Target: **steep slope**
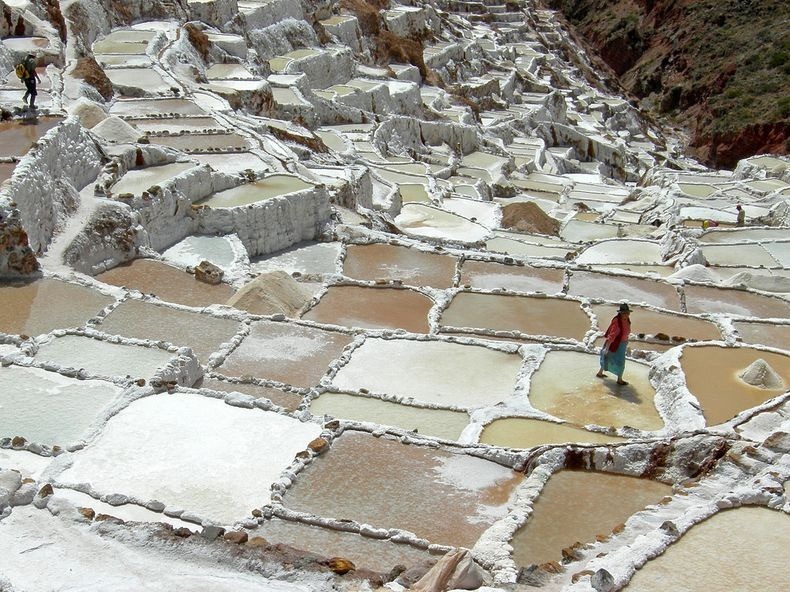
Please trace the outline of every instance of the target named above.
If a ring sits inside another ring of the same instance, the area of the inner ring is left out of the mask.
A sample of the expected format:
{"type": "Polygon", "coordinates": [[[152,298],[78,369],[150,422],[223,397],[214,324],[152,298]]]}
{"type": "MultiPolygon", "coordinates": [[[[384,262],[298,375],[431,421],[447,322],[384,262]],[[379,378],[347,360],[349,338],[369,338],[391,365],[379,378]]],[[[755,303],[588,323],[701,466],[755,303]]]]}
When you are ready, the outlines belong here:
{"type": "Polygon", "coordinates": [[[781,0],[547,0],[548,6],[560,10],[618,75],[625,88],[641,98],[644,107],[670,116],[691,131],[691,152],[701,160],[718,167],[734,167],[738,159],[762,152],[788,153],[790,147],[790,95],[790,32],[786,25],[790,16],[790,4],[781,0]]]}

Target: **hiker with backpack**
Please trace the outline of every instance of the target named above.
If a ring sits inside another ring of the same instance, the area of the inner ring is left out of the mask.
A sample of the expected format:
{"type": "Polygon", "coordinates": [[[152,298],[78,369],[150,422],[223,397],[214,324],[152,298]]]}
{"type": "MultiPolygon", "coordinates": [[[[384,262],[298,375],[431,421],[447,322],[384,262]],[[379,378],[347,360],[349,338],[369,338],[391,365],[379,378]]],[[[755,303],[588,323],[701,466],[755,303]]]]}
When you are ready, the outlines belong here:
{"type": "Polygon", "coordinates": [[[37,64],[37,60],[34,54],[28,53],[24,60],[15,67],[16,75],[25,83],[26,91],[23,97],[23,102],[31,109],[35,109],[35,102],[37,94],[37,82],[41,81],[36,70],[37,64]],[[28,96],[29,98],[29,106],[28,103],[28,96]]]}

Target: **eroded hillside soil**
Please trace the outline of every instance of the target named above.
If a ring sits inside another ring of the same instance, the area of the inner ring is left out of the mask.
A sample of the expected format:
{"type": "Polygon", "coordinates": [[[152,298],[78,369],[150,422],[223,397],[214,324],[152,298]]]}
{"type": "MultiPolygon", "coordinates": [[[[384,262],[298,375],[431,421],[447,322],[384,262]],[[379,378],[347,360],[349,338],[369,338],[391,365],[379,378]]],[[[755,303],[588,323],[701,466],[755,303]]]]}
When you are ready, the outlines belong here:
{"type": "Polygon", "coordinates": [[[546,0],[550,7],[560,9],[614,71],[628,90],[642,99],[643,106],[673,117],[691,131],[691,153],[702,160],[719,167],[733,167],[740,158],[763,152],[788,153],[790,122],[790,37],[790,3],[779,0],[546,0]]]}

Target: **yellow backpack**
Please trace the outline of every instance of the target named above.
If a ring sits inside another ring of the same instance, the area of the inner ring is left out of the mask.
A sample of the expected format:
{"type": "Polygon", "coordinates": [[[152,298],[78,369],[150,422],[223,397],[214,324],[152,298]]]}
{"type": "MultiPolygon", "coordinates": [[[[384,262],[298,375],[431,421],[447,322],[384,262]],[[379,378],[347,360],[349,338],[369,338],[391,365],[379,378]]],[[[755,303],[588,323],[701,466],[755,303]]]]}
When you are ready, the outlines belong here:
{"type": "Polygon", "coordinates": [[[19,79],[23,80],[29,77],[27,70],[24,63],[20,63],[15,66],[15,72],[19,79]]]}

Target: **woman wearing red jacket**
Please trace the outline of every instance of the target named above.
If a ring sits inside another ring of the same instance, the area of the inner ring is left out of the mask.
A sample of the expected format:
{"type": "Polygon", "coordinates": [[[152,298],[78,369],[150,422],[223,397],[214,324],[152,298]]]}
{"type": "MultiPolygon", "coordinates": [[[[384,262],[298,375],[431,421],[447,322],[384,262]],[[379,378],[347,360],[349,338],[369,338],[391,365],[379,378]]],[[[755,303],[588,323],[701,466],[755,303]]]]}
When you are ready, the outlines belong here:
{"type": "Polygon", "coordinates": [[[630,332],[630,309],[627,303],[622,303],[619,307],[618,313],[612,320],[604,335],[605,341],[600,354],[600,369],[596,375],[599,379],[605,376],[604,372],[609,371],[617,376],[617,385],[625,385],[629,384],[621,378],[624,372],[626,348],[630,332]]]}

